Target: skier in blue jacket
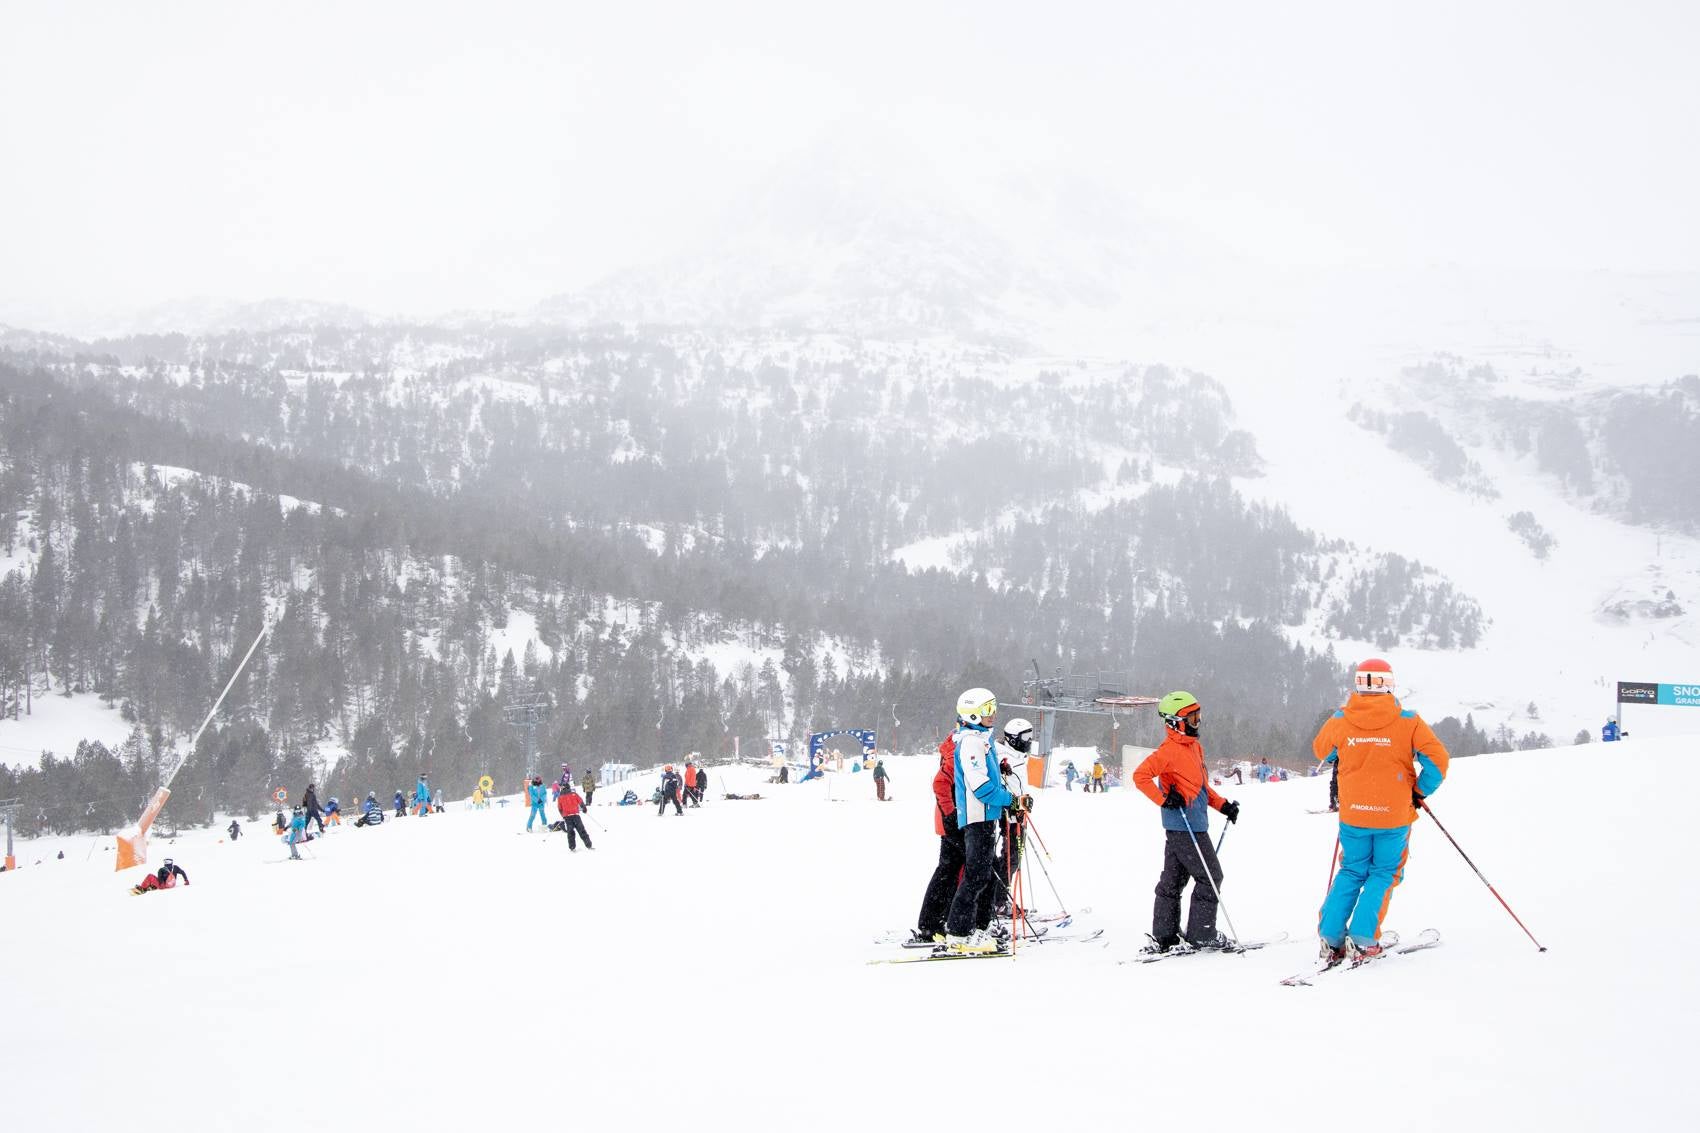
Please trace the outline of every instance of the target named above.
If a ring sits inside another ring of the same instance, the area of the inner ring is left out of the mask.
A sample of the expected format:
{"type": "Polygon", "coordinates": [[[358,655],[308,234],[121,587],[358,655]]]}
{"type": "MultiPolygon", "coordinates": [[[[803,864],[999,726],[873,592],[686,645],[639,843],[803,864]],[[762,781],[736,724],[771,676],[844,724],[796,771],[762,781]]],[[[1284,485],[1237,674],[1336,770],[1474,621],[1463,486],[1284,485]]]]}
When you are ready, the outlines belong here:
{"type": "Polygon", "coordinates": [[[958,727],[955,736],[954,792],[956,805],[955,820],[964,833],[965,860],[963,877],[952,900],[946,924],[945,949],[958,953],[991,953],[1000,950],[997,941],[976,922],[984,891],[995,883],[995,858],[999,821],[1015,799],[1002,781],[992,729],[998,707],[994,694],[982,687],[964,691],[957,704],[958,727]]]}
{"type": "Polygon", "coordinates": [[[526,827],[527,832],[531,832],[534,821],[541,821],[543,829],[547,831],[549,823],[544,811],[544,807],[548,800],[548,789],[544,786],[541,776],[534,776],[528,790],[530,806],[526,827]]]}
{"type": "Polygon", "coordinates": [[[297,843],[309,840],[306,831],[307,819],[302,807],[295,807],[291,821],[288,836],[291,860],[302,860],[297,848],[297,843]]]}
{"type": "Polygon", "coordinates": [[[421,816],[429,815],[431,808],[431,794],[426,774],[421,773],[415,788],[415,801],[416,813],[421,816]]]}

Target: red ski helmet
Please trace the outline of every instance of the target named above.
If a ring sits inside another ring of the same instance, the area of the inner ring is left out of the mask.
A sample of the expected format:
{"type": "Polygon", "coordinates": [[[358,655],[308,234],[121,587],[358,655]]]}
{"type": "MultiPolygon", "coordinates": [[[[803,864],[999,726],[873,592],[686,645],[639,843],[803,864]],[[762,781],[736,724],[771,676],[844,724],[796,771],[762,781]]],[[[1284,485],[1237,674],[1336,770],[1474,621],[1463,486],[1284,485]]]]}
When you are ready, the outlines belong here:
{"type": "Polygon", "coordinates": [[[1379,658],[1370,658],[1357,665],[1354,681],[1355,692],[1367,694],[1392,693],[1395,687],[1394,677],[1389,663],[1379,658]]]}

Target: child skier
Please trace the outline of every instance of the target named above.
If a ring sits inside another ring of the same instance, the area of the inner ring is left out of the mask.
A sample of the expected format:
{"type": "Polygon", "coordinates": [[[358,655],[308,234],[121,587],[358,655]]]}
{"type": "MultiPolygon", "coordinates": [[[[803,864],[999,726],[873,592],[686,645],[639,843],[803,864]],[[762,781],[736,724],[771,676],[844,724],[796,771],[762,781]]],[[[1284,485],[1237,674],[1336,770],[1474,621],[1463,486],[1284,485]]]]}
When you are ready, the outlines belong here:
{"type": "Polygon", "coordinates": [[[1418,714],[1404,709],[1393,695],[1395,684],[1389,663],[1371,658],[1357,666],[1354,689],[1346,704],[1325,722],[1312,744],[1317,760],[1336,762],[1338,776],[1340,866],[1319,915],[1323,963],[1331,965],[1349,957],[1357,962],[1380,954],[1379,936],[1393,890],[1400,883],[1408,853],[1409,834],[1422,801],[1442,784],[1448,769],[1449,753],[1418,714]]]}
{"type": "Polygon", "coordinates": [[[1218,949],[1234,947],[1216,928],[1217,892],[1224,876],[1208,836],[1208,808],[1218,809],[1230,823],[1237,821],[1240,806],[1217,795],[1209,785],[1204,751],[1198,739],[1201,722],[1201,705],[1190,693],[1175,690],[1161,699],[1157,708],[1166,728],[1165,741],[1133,771],[1132,784],[1160,807],[1166,845],[1163,868],[1156,887],[1152,934],[1146,952],[1166,952],[1180,943],[1180,897],[1189,877],[1193,886],[1184,939],[1195,949],[1218,949]]]}
{"type": "Polygon", "coordinates": [[[984,928],[975,924],[986,890],[996,884],[994,863],[999,819],[1014,800],[1001,778],[991,729],[998,709],[995,697],[989,689],[975,688],[962,693],[957,702],[957,729],[953,736],[955,755],[954,791],[957,823],[963,831],[965,859],[963,879],[954,895],[947,918],[945,948],[959,954],[984,954],[999,951],[999,946],[984,928]]]}

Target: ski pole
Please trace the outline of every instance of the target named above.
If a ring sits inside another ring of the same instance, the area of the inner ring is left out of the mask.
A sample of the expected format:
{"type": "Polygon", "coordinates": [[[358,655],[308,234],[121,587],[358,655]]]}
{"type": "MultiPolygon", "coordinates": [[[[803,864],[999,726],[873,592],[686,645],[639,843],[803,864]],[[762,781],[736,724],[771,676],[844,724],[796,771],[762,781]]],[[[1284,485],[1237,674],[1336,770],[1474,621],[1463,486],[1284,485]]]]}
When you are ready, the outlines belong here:
{"type": "Polygon", "coordinates": [[[1044,863],[1043,857],[1036,856],[1032,859],[1039,864],[1042,873],[1045,877],[1048,885],[1052,890],[1059,906],[1065,917],[1070,915],[1065,904],[1062,900],[1044,863]]]}
{"type": "Polygon", "coordinates": [[[1325,901],[1328,894],[1331,890],[1340,854],[1341,839],[1337,827],[1337,834],[1334,849],[1331,855],[1331,862],[1328,883],[1325,892],[1325,901]]]}
{"type": "Polygon", "coordinates": [[[1229,823],[1225,823],[1221,834],[1219,837],[1215,847],[1215,851],[1219,858],[1221,846],[1224,841],[1229,828],[1233,824],[1229,823]]]}
{"type": "Polygon", "coordinates": [[[1208,863],[1202,857],[1201,847],[1186,815],[1184,807],[1179,808],[1181,817],[1209,882],[1218,904],[1228,922],[1229,932],[1237,946],[1239,937],[1231,919],[1231,915],[1222,900],[1220,892],[1208,863]]]}
{"type": "Polygon", "coordinates": [[[1028,829],[1032,832],[1040,848],[1044,853],[1046,857],[1050,857],[1048,849],[1029,813],[1026,821],[1028,829]]]}
{"type": "Polygon", "coordinates": [[[1546,947],[1541,945],[1482,873],[1437,818],[1424,800],[1420,805],[1463,858],[1470,867],[1518,925],[1536,946],[1541,953],[1547,951],[1546,947]]]}

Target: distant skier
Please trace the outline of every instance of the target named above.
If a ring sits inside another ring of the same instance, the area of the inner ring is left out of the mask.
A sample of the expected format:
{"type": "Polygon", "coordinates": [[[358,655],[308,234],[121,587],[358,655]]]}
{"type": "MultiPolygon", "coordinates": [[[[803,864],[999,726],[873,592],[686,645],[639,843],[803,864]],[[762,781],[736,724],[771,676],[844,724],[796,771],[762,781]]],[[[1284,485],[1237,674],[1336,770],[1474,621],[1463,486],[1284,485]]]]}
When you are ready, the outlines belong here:
{"type": "Polygon", "coordinates": [[[887,782],[889,777],[882,759],[876,761],[873,771],[873,777],[878,801],[886,801],[887,782]]]}
{"type": "Polygon", "coordinates": [[[564,762],[561,766],[560,776],[554,786],[557,794],[570,788],[572,781],[570,766],[564,762]]]}
{"type": "Polygon", "coordinates": [[[309,783],[301,805],[305,811],[307,820],[316,822],[320,833],[324,833],[323,813],[315,793],[315,784],[309,783]]]}
{"type": "Polygon", "coordinates": [[[342,821],[339,800],[335,797],[330,797],[326,803],[324,811],[324,821],[331,825],[340,825],[342,821]]]}
{"type": "Polygon", "coordinates": [[[138,895],[150,891],[175,887],[179,878],[185,886],[190,884],[188,874],[170,858],[166,858],[161,866],[156,872],[145,875],[137,885],[130,892],[138,895]]]}
{"type": "Polygon", "coordinates": [[[699,766],[697,769],[697,787],[696,791],[699,808],[705,799],[707,790],[708,780],[708,773],[705,766],[699,766]]]}
{"type": "Polygon", "coordinates": [[[584,797],[584,806],[588,808],[592,803],[597,784],[596,777],[588,767],[583,773],[581,779],[581,786],[584,797]]]}
{"type": "Polygon", "coordinates": [[[1106,772],[1101,760],[1095,760],[1091,774],[1091,790],[1095,793],[1103,793],[1106,772]]]}
{"type": "Polygon", "coordinates": [[[442,813],[446,810],[442,788],[438,787],[435,791],[433,798],[433,808],[438,813],[442,813]]]}
{"type": "Polygon", "coordinates": [[[1208,808],[1218,809],[1230,823],[1237,821],[1240,806],[1215,793],[1209,784],[1204,750],[1198,738],[1202,719],[1201,705],[1191,693],[1176,690],[1160,699],[1157,710],[1167,729],[1163,743],[1134,770],[1131,783],[1160,807],[1165,837],[1164,864],[1155,890],[1152,941],[1145,951],[1165,953],[1181,941],[1181,895],[1189,879],[1194,887],[1188,911],[1185,938],[1193,948],[1218,949],[1231,944],[1216,928],[1217,894],[1224,876],[1208,836],[1208,808]]]}
{"type": "Polygon", "coordinates": [[[665,766],[663,775],[659,788],[658,816],[664,814],[666,805],[670,802],[674,805],[676,814],[682,816],[682,806],[680,795],[682,788],[682,780],[671,764],[665,766]]]}
{"type": "Polygon", "coordinates": [[[965,691],[957,700],[957,728],[954,734],[955,762],[954,789],[957,821],[964,831],[965,866],[963,880],[953,897],[947,920],[946,948],[958,954],[980,954],[998,951],[998,943],[975,922],[987,889],[995,885],[995,858],[998,821],[1014,800],[1001,779],[991,730],[997,711],[996,697],[988,689],[976,688],[965,691]]]}
{"type": "Polygon", "coordinates": [[[1065,781],[1065,790],[1072,792],[1072,787],[1075,780],[1080,777],[1078,772],[1072,761],[1068,761],[1065,765],[1064,773],[1065,781]]]}
{"type": "Polygon", "coordinates": [[[302,860],[297,848],[298,843],[310,840],[311,836],[306,833],[306,819],[302,808],[296,807],[294,811],[290,824],[288,839],[291,860],[302,860]]]}
{"type": "Polygon", "coordinates": [[[1320,912],[1319,927],[1324,962],[1332,964],[1347,958],[1370,958],[1380,953],[1379,936],[1393,890],[1401,882],[1408,851],[1410,829],[1422,801],[1442,784],[1448,769],[1448,751],[1418,714],[1402,708],[1394,695],[1395,682],[1388,662],[1371,658],[1358,665],[1349,701],[1324,723],[1312,744],[1316,759],[1336,762],[1339,774],[1340,866],[1320,912]]]}
{"type": "Polygon", "coordinates": [[[229,839],[233,842],[241,837],[242,831],[239,822],[233,818],[227,830],[229,839]]]}
{"type": "Polygon", "coordinates": [[[403,792],[398,788],[394,794],[394,803],[395,817],[398,818],[405,816],[406,812],[406,807],[403,792]]]}
{"type": "Polygon", "coordinates": [[[1601,729],[1601,736],[1602,742],[1616,742],[1626,734],[1621,732],[1619,721],[1615,717],[1609,717],[1601,729]]]}
{"type": "Polygon", "coordinates": [[[530,806],[526,826],[527,833],[532,830],[534,821],[540,821],[546,831],[549,823],[545,814],[544,807],[548,800],[548,790],[544,785],[541,776],[534,776],[527,790],[527,796],[530,806]]]}
{"type": "Polygon", "coordinates": [[[684,775],[684,799],[692,805],[700,808],[701,800],[699,789],[699,770],[693,760],[687,760],[684,775]]]}
{"type": "Polygon", "coordinates": [[[414,795],[414,811],[418,816],[428,816],[431,809],[431,795],[427,774],[421,773],[416,784],[414,795]]]}
{"type": "Polygon", "coordinates": [[[555,829],[564,830],[568,838],[569,851],[576,851],[576,839],[582,839],[587,849],[594,849],[580,813],[583,802],[582,798],[569,782],[557,797],[557,808],[561,816],[561,821],[555,825],[555,829]]]}

